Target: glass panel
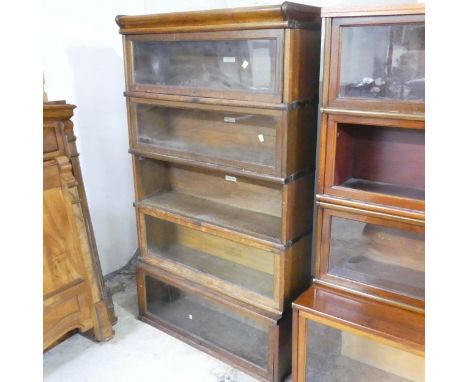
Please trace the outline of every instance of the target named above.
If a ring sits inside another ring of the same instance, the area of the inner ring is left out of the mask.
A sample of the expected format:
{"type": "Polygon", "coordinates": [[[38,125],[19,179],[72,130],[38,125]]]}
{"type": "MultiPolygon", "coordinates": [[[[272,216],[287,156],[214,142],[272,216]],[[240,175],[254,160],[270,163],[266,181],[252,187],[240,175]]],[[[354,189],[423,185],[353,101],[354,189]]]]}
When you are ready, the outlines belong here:
{"type": "Polygon", "coordinates": [[[425,97],[425,24],[419,24],[370,26],[341,27],[342,34],[340,74],[340,97],[373,98],[418,101],[423,101],[425,97]]]}
{"type": "Polygon", "coordinates": [[[383,127],[340,123],[337,128],[336,152],[334,178],[335,185],[366,191],[422,200],[425,198],[425,134],[424,130],[383,127]]]}
{"type": "Polygon", "coordinates": [[[337,276],[417,298],[424,299],[425,273],[424,238],[424,233],[408,231],[332,216],[329,267],[328,273],[337,276]]]}
{"type": "Polygon", "coordinates": [[[152,145],[166,149],[175,150],[218,158],[224,161],[230,160],[274,167],[276,160],[276,130],[279,124],[279,118],[275,116],[236,113],[205,110],[198,110],[137,104],[137,139],[139,143],[152,145]]]}
{"type": "Polygon", "coordinates": [[[334,382],[338,381],[357,382],[393,382],[424,381],[424,358],[374,341],[354,334],[339,330],[308,320],[308,332],[306,362],[306,382],[334,382]]]}
{"type": "Polygon", "coordinates": [[[228,90],[250,92],[274,93],[276,86],[276,57],[277,43],[276,39],[254,39],[250,40],[185,41],[133,41],[135,80],[137,84],[192,88],[201,88],[213,90],[228,90]]]}
{"type": "Polygon", "coordinates": [[[274,292],[274,253],[247,246],[239,243],[162,220],[146,215],[145,218],[147,238],[147,244],[149,255],[163,258],[177,262],[194,270],[209,274],[217,278],[247,289],[268,297],[273,298],[274,292]]]}
{"type": "Polygon", "coordinates": [[[148,311],[162,320],[183,330],[192,335],[196,336],[212,343],[265,369],[268,365],[268,329],[258,322],[224,306],[207,299],[166,284],[153,278],[146,276],[146,294],[148,311]]]}

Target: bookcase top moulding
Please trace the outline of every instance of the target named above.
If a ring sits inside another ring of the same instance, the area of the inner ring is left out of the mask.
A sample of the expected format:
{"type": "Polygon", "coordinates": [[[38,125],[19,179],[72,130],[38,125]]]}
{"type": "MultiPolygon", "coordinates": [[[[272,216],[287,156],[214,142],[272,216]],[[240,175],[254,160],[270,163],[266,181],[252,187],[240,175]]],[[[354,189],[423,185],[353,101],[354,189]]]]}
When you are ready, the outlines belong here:
{"type": "Polygon", "coordinates": [[[238,8],[221,9],[148,15],[132,16],[120,15],[116,17],[116,22],[119,26],[121,34],[169,33],[174,32],[211,31],[250,29],[272,29],[295,28],[309,28],[320,23],[321,12],[319,7],[311,6],[289,2],[285,2],[279,5],[238,8]]]}
{"type": "Polygon", "coordinates": [[[332,7],[322,8],[321,13],[321,17],[349,17],[372,16],[408,15],[425,14],[425,4],[399,4],[397,5],[371,6],[367,7],[358,6],[350,7],[332,7]]]}

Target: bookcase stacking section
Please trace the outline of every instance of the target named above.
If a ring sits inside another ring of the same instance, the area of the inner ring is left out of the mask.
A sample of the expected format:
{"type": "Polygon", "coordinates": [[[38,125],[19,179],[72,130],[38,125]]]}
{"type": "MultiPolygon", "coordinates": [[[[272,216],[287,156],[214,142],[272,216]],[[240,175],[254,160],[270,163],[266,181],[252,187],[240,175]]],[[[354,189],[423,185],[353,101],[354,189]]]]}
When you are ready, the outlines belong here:
{"type": "Polygon", "coordinates": [[[319,8],[290,3],[274,6],[138,16],[118,16],[116,20],[123,38],[130,151],[132,155],[140,254],[137,267],[140,314],[141,319],[265,381],[280,381],[288,376],[291,366],[291,302],[310,285],[317,110],[320,65],[321,21],[319,8]]]}
{"type": "Polygon", "coordinates": [[[390,381],[395,382],[424,381],[424,315],[363,297],[332,289],[315,283],[293,303],[293,317],[294,327],[293,344],[294,354],[293,381],[390,381]]]}
{"type": "Polygon", "coordinates": [[[203,104],[207,100],[199,99],[197,103],[161,100],[140,97],[129,97],[130,144],[132,152],[155,158],[192,164],[205,167],[228,169],[234,172],[253,175],[258,174],[273,178],[278,182],[287,177],[309,170],[316,138],[316,130],[310,128],[310,121],[316,119],[316,108],[299,104],[290,105],[278,104],[267,108],[224,105],[203,104]]]}
{"type": "Polygon", "coordinates": [[[338,380],[357,381],[365,380],[420,381],[424,379],[425,233],[425,130],[424,103],[425,85],[424,4],[371,8],[322,9],[324,40],[322,55],[323,94],[320,101],[321,107],[315,217],[314,276],[312,286],[293,303],[293,381],[321,382],[338,380]]]}
{"type": "Polygon", "coordinates": [[[425,214],[424,187],[425,177],[424,66],[424,5],[412,5],[359,10],[323,10],[325,34],[323,61],[324,88],[322,96],[319,163],[317,190],[317,237],[315,277],[316,282],[352,290],[397,305],[422,312],[424,308],[424,228],[425,214]],[[331,270],[339,264],[339,269],[331,270]]]}
{"type": "Polygon", "coordinates": [[[142,320],[228,363],[234,364],[240,369],[262,380],[283,379],[289,375],[291,360],[291,314],[290,310],[281,317],[267,315],[241,303],[226,298],[219,294],[213,293],[207,288],[201,288],[181,277],[169,274],[156,267],[151,267],[142,262],[137,269],[137,281],[139,288],[139,307],[142,320]]]}
{"type": "Polygon", "coordinates": [[[134,171],[136,175],[137,205],[150,210],[161,210],[215,230],[228,231],[246,238],[259,241],[271,246],[290,245],[294,240],[311,231],[311,217],[309,213],[313,207],[313,199],[308,191],[313,187],[313,175],[308,173],[291,182],[283,184],[245,176],[233,175],[229,172],[225,172],[170,162],[156,160],[139,156],[134,158],[134,171]]]}

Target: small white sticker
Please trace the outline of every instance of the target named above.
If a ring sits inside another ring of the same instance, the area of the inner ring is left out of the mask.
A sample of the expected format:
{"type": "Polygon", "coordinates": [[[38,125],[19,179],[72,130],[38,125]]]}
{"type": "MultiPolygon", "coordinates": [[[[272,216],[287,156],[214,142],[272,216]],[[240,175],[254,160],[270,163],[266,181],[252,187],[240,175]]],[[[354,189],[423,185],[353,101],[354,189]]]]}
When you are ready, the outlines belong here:
{"type": "Polygon", "coordinates": [[[232,123],[236,123],[236,118],[232,117],[229,117],[225,116],[224,118],[224,122],[232,123]]]}
{"type": "Polygon", "coordinates": [[[236,61],[236,57],[223,57],[223,62],[228,63],[235,63],[236,61]]]}
{"type": "Polygon", "coordinates": [[[227,181],[236,182],[237,180],[237,178],[233,176],[225,175],[225,180],[227,181]]]}
{"type": "Polygon", "coordinates": [[[189,314],[188,317],[191,321],[193,318],[191,314],[189,314]]]}
{"type": "Polygon", "coordinates": [[[247,60],[244,60],[241,66],[242,66],[243,69],[246,69],[248,67],[249,63],[247,60]]]}
{"type": "Polygon", "coordinates": [[[259,141],[263,143],[264,141],[264,135],[262,134],[258,134],[258,137],[259,141]]]}

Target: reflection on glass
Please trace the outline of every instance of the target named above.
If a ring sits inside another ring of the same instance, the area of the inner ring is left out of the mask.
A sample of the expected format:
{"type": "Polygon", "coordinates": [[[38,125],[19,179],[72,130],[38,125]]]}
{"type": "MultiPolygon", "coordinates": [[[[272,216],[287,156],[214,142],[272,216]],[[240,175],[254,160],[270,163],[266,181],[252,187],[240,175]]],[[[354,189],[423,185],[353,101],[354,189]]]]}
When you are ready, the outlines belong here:
{"type": "Polygon", "coordinates": [[[145,219],[147,238],[147,243],[149,255],[171,260],[197,271],[211,275],[219,279],[253,291],[259,294],[272,298],[274,294],[274,253],[251,247],[216,236],[145,215],[145,219]]]}
{"type": "Polygon", "coordinates": [[[424,358],[368,339],[354,334],[342,331],[308,320],[308,332],[306,362],[306,382],[335,382],[339,381],[354,382],[407,382],[411,381],[418,382],[424,381],[424,358]]]}
{"type": "Polygon", "coordinates": [[[425,97],[425,28],[423,24],[408,24],[402,25],[365,26],[342,27],[341,61],[340,68],[340,97],[376,98],[400,100],[423,101],[425,97]]]}
{"type": "Polygon", "coordinates": [[[276,53],[276,39],[259,39],[257,40],[182,41],[134,41],[134,75],[136,84],[144,84],[192,88],[201,88],[213,90],[226,90],[273,93],[275,89],[276,53]]]}
{"type": "Polygon", "coordinates": [[[150,277],[146,275],[146,294],[148,311],[160,319],[192,335],[203,339],[259,366],[266,369],[268,365],[268,329],[256,321],[203,297],[189,293],[150,277]]]}
{"type": "Polygon", "coordinates": [[[137,138],[139,143],[147,144],[169,149],[214,157],[227,160],[233,160],[274,167],[276,158],[276,129],[279,123],[279,118],[274,116],[204,110],[186,109],[141,104],[137,104],[137,138]]]}
{"type": "Polygon", "coordinates": [[[405,231],[393,228],[332,216],[329,267],[328,273],[337,276],[417,298],[424,299],[425,272],[424,267],[425,262],[424,253],[424,233],[405,231]]]}

